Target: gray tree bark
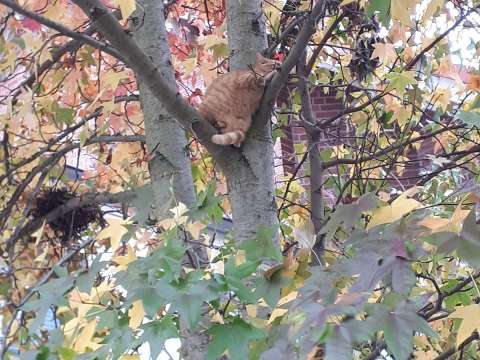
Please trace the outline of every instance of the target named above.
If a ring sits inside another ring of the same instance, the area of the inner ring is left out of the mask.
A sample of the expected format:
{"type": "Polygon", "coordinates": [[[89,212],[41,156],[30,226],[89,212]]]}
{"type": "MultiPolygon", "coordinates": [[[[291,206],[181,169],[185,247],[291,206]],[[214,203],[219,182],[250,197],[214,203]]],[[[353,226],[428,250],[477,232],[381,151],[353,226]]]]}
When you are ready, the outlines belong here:
{"type": "MultiPolygon", "coordinates": [[[[188,206],[195,204],[195,195],[190,162],[187,151],[187,139],[185,131],[178,121],[166,110],[162,103],[152,93],[144,82],[138,81],[139,90],[144,119],[147,149],[153,156],[149,163],[149,169],[154,195],[152,212],[156,219],[161,219],[167,216],[167,211],[173,207],[176,203],[181,202],[188,206]]],[[[162,1],[154,0],[139,0],[137,4],[137,9],[132,28],[138,44],[164,76],[172,88],[176,88],[174,73],[170,57],[171,56],[168,44],[162,1]]],[[[194,331],[190,331],[185,324],[181,323],[180,332],[182,343],[180,351],[182,359],[193,360],[205,359],[209,339],[202,326],[194,331]]],[[[203,254],[196,254],[196,249],[192,249],[194,254],[201,258],[203,254]]],[[[195,267],[199,264],[191,264],[195,267]]]]}
{"type": "Polygon", "coordinates": [[[324,166],[317,145],[320,132],[314,125],[317,123],[313,112],[310,94],[310,90],[307,79],[308,76],[306,60],[306,51],[300,56],[297,67],[297,72],[300,78],[298,85],[298,90],[301,96],[303,122],[302,123],[307,134],[308,139],[308,143],[310,175],[310,189],[311,217],[315,233],[315,243],[312,248],[312,265],[322,265],[324,261],[324,238],[319,233],[323,225],[325,214],[325,206],[322,193],[324,174],[324,166]]]}
{"type": "MultiPolygon", "coordinates": [[[[144,116],[147,151],[153,156],[149,163],[149,169],[154,196],[152,213],[158,219],[164,218],[167,211],[173,207],[176,203],[181,202],[188,206],[194,204],[195,196],[190,161],[187,151],[187,139],[185,131],[178,121],[167,111],[162,103],[152,93],[148,87],[143,81],[139,80],[138,84],[141,104],[144,116]]],[[[138,44],[151,59],[157,68],[164,76],[170,86],[175,89],[176,87],[174,72],[171,61],[163,12],[163,2],[154,0],[142,0],[137,2],[137,9],[131,26],[138,44]]]]}
{"type": "MultiPolygon", "coordinates": [[[[259,121],[257,116],[253,119],[253,124],[241,149],[243,160],[224,169],[226,175],[233,218],[234,236],[238,243],[255,237],[260,226],[271,226],[277,224],[276,208],[274,193],[274,170],[273,157],[274,153],[271,132],[270,121],[259,121]]],[[[255,63],[255,54],[265,49],[267,45],[264,17],[262,13],[261,0],[240,1],[236,0],[227,0],[227,23],[228,41],[230,52],[230,70],[245,69],[250,65],[255,63]]]]}

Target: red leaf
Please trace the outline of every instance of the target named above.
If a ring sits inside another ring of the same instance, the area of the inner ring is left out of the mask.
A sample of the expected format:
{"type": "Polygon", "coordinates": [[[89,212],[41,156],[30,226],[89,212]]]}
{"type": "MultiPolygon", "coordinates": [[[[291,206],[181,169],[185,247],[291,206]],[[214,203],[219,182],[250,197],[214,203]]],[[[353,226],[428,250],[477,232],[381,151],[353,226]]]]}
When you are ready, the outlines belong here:
{"type": "Polygon", "coordinates": [[[41,30],[41,24],[34,20],[30,18],[26,18],[21,21],[23,27],[28,29],[33,32],[40,32],[41,30]]]}

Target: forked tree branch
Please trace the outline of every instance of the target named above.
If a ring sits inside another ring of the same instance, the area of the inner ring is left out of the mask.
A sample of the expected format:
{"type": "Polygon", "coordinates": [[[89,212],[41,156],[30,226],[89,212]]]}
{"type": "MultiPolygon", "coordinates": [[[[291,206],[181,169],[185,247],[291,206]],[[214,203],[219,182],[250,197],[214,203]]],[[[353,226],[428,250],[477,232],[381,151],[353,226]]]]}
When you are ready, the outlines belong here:
{"type": "Polygon", "coordinates": [[[172,86],[156,67],[151,60],[142,50],[133,38],[127,34],[107,8],[99,0],[74,0],[75,4],[80,7],[91,20],[95,26],[102,34],[120,53],[124,54],[126,62],[132,69],[141,81],[145,83],[156,98],[162,102],[168,112],[174,116],[181,125],[195,134],[198,139],[208,150],[223,169],[229,169],[234,162],[243,161],[241,151],[232,147],[218,146],[211,142],[211,136],[217,133],[216,129],[204,119],[194,108],[189,105],[176,88],[172,86]]]}
{"type": "MultiPolygon", "coordinates": [[[[307,16],[301,29],[295,40],[295,44],[290,50],[288,55],[283,62],[281,68],[278,73],[274,76],[263,97],[260,108],[256,115],[257,123],[256,125],[254,121],[254,126],[261,127],[266,125],[270,119],[270,115],[272,107],[280,91],[287,81],[291,70],[295,67],[300,57],[305,50],[308,43],[316,31],[319,19],[325,16],[326,10],[327,0],[318,0],[312,10],[307,16]]],[[[319,45],[320,51],[323,46],[319,45]]]]}

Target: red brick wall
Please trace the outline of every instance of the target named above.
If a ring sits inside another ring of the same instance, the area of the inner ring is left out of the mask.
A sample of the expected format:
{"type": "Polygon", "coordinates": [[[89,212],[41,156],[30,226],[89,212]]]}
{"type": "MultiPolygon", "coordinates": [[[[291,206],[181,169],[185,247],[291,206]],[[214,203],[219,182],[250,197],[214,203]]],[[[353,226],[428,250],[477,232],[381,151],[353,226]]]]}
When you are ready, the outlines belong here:
{"type": "MultiPolygon", "coordinates": [[[[298,164],[304,155],[302,154],[295,155],[295,144],[304,144],[306,150],[307,138],[306,133],[302,125],[292,117],[288,125],[282,129],[285,135],[281,140],[282,157],[285,174],[292,174],[296,172],[296,177],[300,179],[301,183],[305,186],[309,186],[309,178],[305,176],[305,169],[308,164],[307,160],[300,169],[296,169],[298,164]]],[[[342,99],[337,99],[334,93],[324,93],[324,88],[318,87],[311,94],[313,112],[318,120],[328,119],[337,115],[343,110],[342,99]]],[[[348,136],[353,133],[353,128],[346,123],[343,119],[339,119],[320,134],[320,138],[318,144],[318,148],[324,148],[332,146],[336,146],[349,141],[348,136]]],[[[289,95],[283,92],[283,100],[289,95]]]]}
{"type": "MultiPolygon", "coordinates": [[[[295,144],[307,144],[307,136],[303,127],[296,120],[292,118],[289,123],[283,130],[285,137],[281,139],[282,159],[284,172],[287,176],[296,172],[296,178],[300,178],[301,183],[305,186],[309,186],[309,179],[305,174],[304,170],[308,164],[306,161],[301,168],[297,169],[299,161],[303,158],[303,154],[295,155],[295,144]]],[[[422,142],[418,149],[411,147],[407,154],[408,160],[403,166],[403,172],[399,173],[395,172],[388,177],[401,179],[388,181],[392,186],[399,189],[403,188],[408,188],[416,184],[421,171],[431,166],[432,162],[427,155],[435,153],[434,149],[436,140],[430,139],[422,142]]],[[[353,143],[355,134],[353,125],[348,123],[346,119],[340,118],[328,127],[324,129],[320,135],[318,146],[320,149],[345,144],[353,143]]],[[[343,110],[343,104],[341,99],[337,99],[334,92],[324,93],[323,88],[319,87],[312,94],[312,107],[315,115],[318,120],[328,119],[338,115],[343,110]]],[[[337,169],[329,169],[330,173],[335,172],[337,169]]],[[[287,93],[283,93],[283,99],[286,99],[287,93]]],[[[417,130],[421,132],[421,128],[417,130]]]]}

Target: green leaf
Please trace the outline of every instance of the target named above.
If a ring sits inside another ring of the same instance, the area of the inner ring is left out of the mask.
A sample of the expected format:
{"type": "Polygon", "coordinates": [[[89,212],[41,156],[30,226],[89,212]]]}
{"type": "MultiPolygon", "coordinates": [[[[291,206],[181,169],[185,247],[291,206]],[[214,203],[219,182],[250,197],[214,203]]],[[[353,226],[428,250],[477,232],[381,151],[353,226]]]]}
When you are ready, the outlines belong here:
{"type": "Polygon", "coordinates": [[[100,271],[106,266],[107,262],[101,260],[100,262],[101,256],[97,256],[93,261],[88,268],[83,271],[75,280],[75,285],[78,287],[79,291],[89,293],[100,271]]]}
{"type": "Polygon", "coordinates": [[[480,107],[480,95],[477,95],[474,100],[471,104],[469,108],[470,112],[472,110],[479,109],[480,107]]]}
{"type": "Polygon", "coordinates": [[[378,328],[375,330],[383,330],[385,341],[388,347],[392,352],[396,360],[408,360],[413,349],[413,336],[416,331],[435,338],[436,334],[424,319],[417,315],[417,310],[411,303],[404,301],[399,301],[396,306],[391,308],[381,304],[369,304],[368,310],[374,322],[372,323],[378,328]]]}
{"type": "Polygon", "coordinates": [[[77,354],[76,353],[74,350],[62,347],[57,350],[58,355],[59,355],[61,360],[73,360],[75,359],[77,354]]]}
{"type": "Polygon", "coordinates": [[[166,302],[170,304],[169,312],[178,312],[180,316],[188,325],[190,329],[194,329],[198,323],[201,316],[203,303],[211,301],[217,298],[219,293],[218,288],[214,282],[210,280],[205,280],[195,279],[195,277],[203,276],[203,272],[191,272],[185,280],[182,279],[178,284],[172,283],[168,283],[165,281],[160,281],[156,284],[157,292],[166,302]]]}
{"type": "Polygon", "coordinates": [[[145,226],[148,220],[149,220],[149,216],[151,209],[152,200],[154,196],[153,189],[151,185],[146,185],[139,188],[135,189],[135,196],[132,201],[132,205],[137,209],[133,218],[133,221],[137,221],[141,226],[145,226]]]}
{"type": "MultiPolygon", "coordinates": [[[[128,315],[124,314],[122,318],[118,319],[115,325],[111,329],[109,334],[104,338],[103,343],[107,345],[106,347],[112,352],[112,359],[118,359],[126,350],[135,348],[139,346],[140,344],[139,340],[135,338],[131,330],[128,325],[128,315]]],[[[94,353],[101,353],[105,351],[105,347],[101,347],[94,353]]],[[[106,358],[99,356],[100,359],[106,358]]]]}
{"type": "Polygon", "coordinates": [[[59,306],[66,306],[68,302],[64,295],[67,291],[71,289],[74,283],[74,278],[71,276],[51,280],[37,289],[38,293],[38,298],[33,298],[23,306],[23,310],[28,311],[32,311],[36,313],[35,321],[30,325],[29,330],[31,334],[35,333],[39,328],[40,326],[44,325],[46,315],[52,305],[59,306]]]}
{"type": "Polygon", "coordinates": [[[379,12],[378,16],[381,23],[388,28],[389,27],[390,17],[390,0],[369,0],[368,5],[366,9],[366,13],[368,17],[370,17],[374,14],[375,10],[379,12]]]}
{"type": "Polygon", "coordinates": [[[282,256],[280,251],[273,241],[276,236],[278,229],[277,227],[268,227],[262,226],[258,231],[255,239],[246,241],[240,246],[240,249],[245,251],[247,260],[255,261],[267,259],[282,261],[282,256]]]}
{"type": "Polygon", "coordinates": [[[255,294],[257,298],[263,298],[270,307],[274,308],[278,302],[280,298],[281,293],[280,292],[282,288],[286,286],[294,280],[285,278],[287,277],[282,276],[281,271],[274,273],[272,278],[268,280],[264,277],[259,277],[255,279],[256,288],[255,290],[255,294]]]}
{"type": "Polygon", "coordinates": [[[415,71],[404,71],[400,73],[392,72],[385,77],[390,81],[388,88],[390,90],[395,89],[400,97],[403,97],[404,93],[406,92],[407,86],[417,84],[417,80],[415,79],[415,75],[416,75],[415,71]]]}
{"type": "Polygon", "coordinates": [[[326,234],[326,241],[329,242],[334,236],[340,226],[341,226],[348,232],[350,232],[353,226],[360,218],[364,212],[375,208],[380,200],[372,193],[368,193],[359,198],[358,200],[350,204],[341,204],[335,207],[335,212],[331,214],[329,219],[325,226],[322,227],[321,232],[322,234],[326,234]]]}
{"type": "Polygon", "coordinates": [[[475,266],[480,266],[480,224],[477,222],[475,209],[472,209],[467,217],[464,221],[460,235],[463,241],[459,245],[457,249],[459,255],[472,265],[475,266]]]}
{"type": "Polygon", "coordinates": [[[438,247],[439,251],[447,254],[456,251],[461,258],[473,266],[480,266],[480,225],[476,223],[476,212],[474,208],[464,221],[461,233],[457,234],[452,232],[443,232],[435,233],[424,238],[424,240],[438,247]]]}
{"type": "Polygon", "coordinates": [[[49,348],[45,346],[41,346],[37,354],[36,355],[35,359],[38,360],[48,360],[50,356],[50,350],[49,348]]]}
{"type": "MultiPolygon", "coordinates": [[[[93,308],[97,310],[95,314],[99,319],[97,325],[97,329],[112,328],[116,323],[119,317],[117,312],[113,310],[106,310],[97,308],[93,308]],[[98,314],[98,310],[104,310],[99,314],[98,314]]],[[[87,316],[89,315],[88,313],[87,316]]]]}
{"type": "Polygon", "coordinates": [[[192,219],[197,220],[204,220],[213,218],[215,220],[219,221],[222,219],[223,213],[219,205],[222,199],[221,197],[215,195],[216,185],[214,181],[209,183],[209,184],[206,190],[201,192],[197,197],[197,206],[193,209],[189,210],[188,214],[192,219]]]}
{"type": "Polygon", "coordinates": [[[73,123],[73,119],[75,114],[74,110],[70,108],[58,108],[55,113],[55,121],[60,124],[65,124],[70,125],[73,123]]]}
{"type": "Polygon", "coordinates": [[[461,121],[467,125],[467,126],[472,127],[480,128],[480,113],[473,111],[465,112],[467,111],[458,111],[455,117],[457,119],[461,121]]]}
{"type": "Polygon", "coordinates": [[[84,125],[86,126],[83,126],[82,130],[79,135],[80,145],[80,147],[83,147],[88,139],[89,137],[89,135],[88,126],[84,125]]]}
{"type": "Polygon", "coordinates": [[[215,325],[210,328],[209,333],[212,337],[212,341],[209,346],[207,355],[208,359],[218,359],[227,350],[231,360],[243,360],[248,359],[249,345],[251,341],[261,339],[265,337],[265,333],[239,318],[235,318],[232,324],[219,325],[215,325]]]}
{"type": "Polygon", "coordinates": [[[351,338],[346,330],[342,327],[336,326],[333,333],[328,338],[326,342],[326,355],[325,360],[352,360],[352,351],[353,353],[351,338]]]}
{"type": "Polygon", "coordinates": [[[141,326],[143,333],[139,340],[143,343],[148,342],[150,346],[151,359],[156,359],[163,349],[166,340],[173,338],[178,338],[178,332],[172,317],[168,315],[158,321],[153,321],[141,326]]]}
{"type": "Polygon", "coordinates": [[[235,258],[232,256],[225,262],[224,269],[225,277],[225,281],[227,285],[230,290],[235,292],[239,299],[246,303],[255,303],[258,299],[252,291],[252,290],[245,285],[241,280],[253,274],[256,270],[259,264],[259,261],[247,261],[242,264],[237,266],[235,262],[235,258]]]}

